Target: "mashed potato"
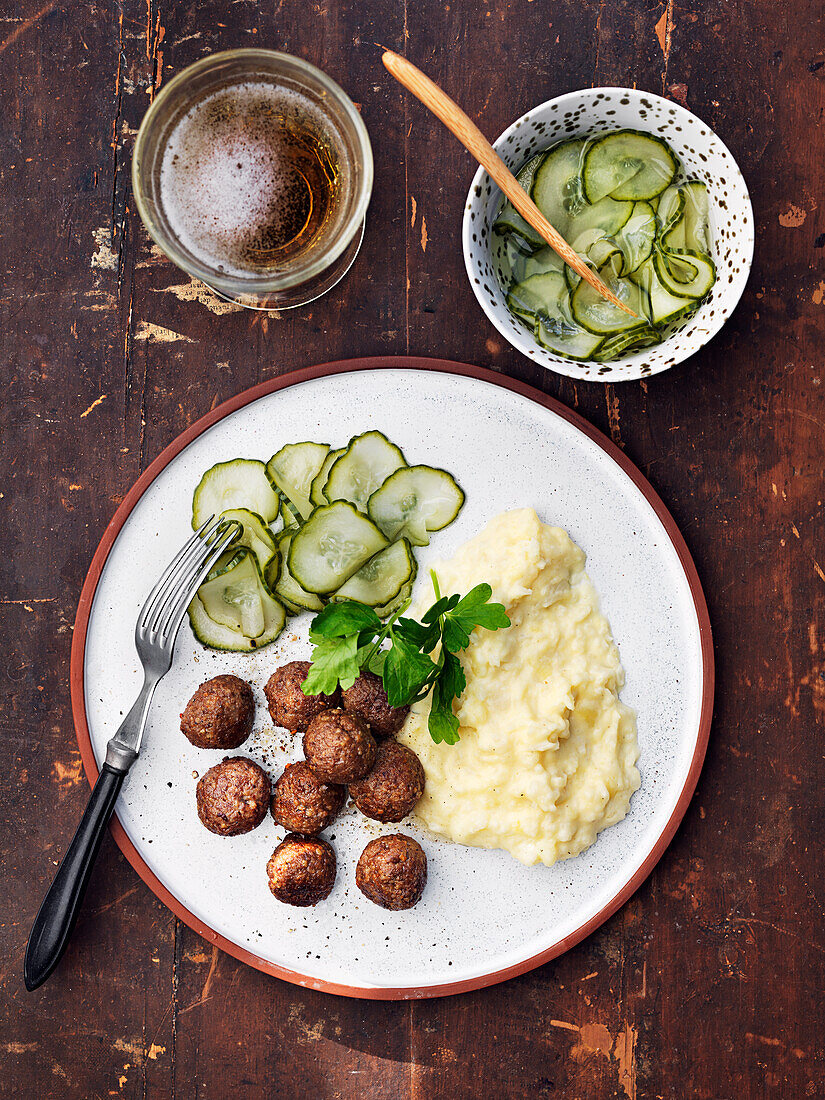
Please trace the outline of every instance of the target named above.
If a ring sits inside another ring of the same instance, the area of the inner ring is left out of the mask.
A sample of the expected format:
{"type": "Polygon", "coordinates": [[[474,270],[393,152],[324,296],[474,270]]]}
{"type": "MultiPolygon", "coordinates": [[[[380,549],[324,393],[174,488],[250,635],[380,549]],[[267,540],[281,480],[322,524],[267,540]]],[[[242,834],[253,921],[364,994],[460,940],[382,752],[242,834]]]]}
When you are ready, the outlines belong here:
{"type": "MultiPolygon", "coordinates": [[[[398,737],[418,754],[426,773],[426,788],[415,814],[430,830],[456,842],[482,848],[503,848],[524,864],[552,863],[578,854],[592,844],[599,832],[626,816],[631,796],[640,784],[635,713],[618,698],[625,677],[608,622],[600,612],[597,593],[584,570],[585,556],[564,530],[542,524],[532,509],[504,512],[436,570],[442,593],[463,593],[485,580],[493,587],[492,599],[505,604],[512,626],[495,632],[477,628],[461,658],[468,685],[454,708],[460,722],[460,742],[452,746],[433,743],[427,728],[429,699],[415,705],[398,737]]],[[[414,612],[422,613],[433,599],[427,590],[414,612]]]]}

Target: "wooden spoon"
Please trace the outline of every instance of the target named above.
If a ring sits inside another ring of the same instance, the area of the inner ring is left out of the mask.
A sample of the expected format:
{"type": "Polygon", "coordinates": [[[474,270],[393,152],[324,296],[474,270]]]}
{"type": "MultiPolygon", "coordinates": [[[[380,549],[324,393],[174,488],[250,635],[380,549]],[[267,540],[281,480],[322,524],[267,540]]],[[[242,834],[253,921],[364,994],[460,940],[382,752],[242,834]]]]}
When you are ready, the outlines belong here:
{"type": "Polygon", "coordinates": [[[592,269],[580,258],[547,220],[478,128],[453,100],[413,64],[392,51],[384,51],[383,62],[388,71],[442,121],[484,168],[518,211],[566,263],[606,299],[632,317],[639,316],[617,297],[592,269]]]}

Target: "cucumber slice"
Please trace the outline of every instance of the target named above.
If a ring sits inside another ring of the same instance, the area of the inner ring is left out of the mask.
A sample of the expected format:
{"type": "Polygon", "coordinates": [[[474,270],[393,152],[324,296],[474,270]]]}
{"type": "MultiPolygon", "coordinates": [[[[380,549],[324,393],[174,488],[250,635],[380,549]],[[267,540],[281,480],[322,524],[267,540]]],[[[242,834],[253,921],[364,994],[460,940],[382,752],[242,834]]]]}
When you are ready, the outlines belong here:
{"type": "Polygon", "coordinates": [[[716,272],[714,263],[710,258],[695,251],[683,253],[666,253],[657,249],[654,256],[654,263],[656,275],[663,286],[668,292],[679,297],[697,299],[703,298],[711,291],[716,279],[716,272]],[[676,278],[677,273],[684,274],[689,267],[695,273],[686,279],[676,278]]]}
{"type": "MultiPolygon", "coordinates": [[[[348,501],[337,500],[333,503],[317,508],[303,527],[293,535],[287,558],[288,568],[294,579],[307,591],[322,595],[335,592],[375,554],[389,545],[389,541],[372,521],[348,501]]],[[[340,462],[349,457],[345,454],[333,467],[333,473],[340,462]]]]}
{"type": "Polygon", "coordinates": [[[616,243],[621,251],[624,262],[619,274],[626,275],[635,270],[652,255],[657,228],[656,215],[648,201],[638,201],[633,206],[633,212],[628,220],[616,236],[616,243]]]}
{"type": "MultiPolygon", "coordinates": [[[[543,247],[546,243],[533,227],[521,216],[509,200],[505,198],[493,226],[493,231],[499,234],[514,235],[517,239],[520,250],[530,253],[543,247]]],[[[527,162],[516,175],[519,184],[529,195],[536,170],[544,159],[546,154],[540,153],[527,162]]]]}
{"type": "Polygon", "coordinates": [[[345,501],[353,503],[362,511],[366,511],[367,502],[374,491],[380,487],[389,475],[407,464],[400,449],[389,441],[380,431],[373,430],[353,438],[342,455],[334,462],[330,470],[325,488],[325,495],[330,502],[345,501]]]}
{"type": "Polygon", "coordinates": [[[707,185],[700,181],[688,181],[682,185],[680,189],[684,196],[685,236],[685,247],[690,250],[706,253],[710,252],[709,202],[707,185]]]}
{"type": "Polygon", "coordinates": [[[210,580],[201,585],[197,594],[208,616],[216,623],[252,639],[257,638],[264,630],[265,622],[262,598],[263,581],[255,556],[249,550],[238,554],[235,563],[210,580]]]}
{"type": "Polygon", "coordinates": [[[221,513],[221,520],[232,520],[240,524],[243,530],[233,543],[233,547],[246,547],[255,555],[260,569],[263,574],[272,558],[278,554],[275,538],[261,516],[245,508],[234,508],[221,513]]]}
{"type": "Polygon", "coordinates": [[[311,504],[315,507],[328,503],[324,491],[330,469],[336,459],[345,453],[346,447],[333,450],[330,450],[323,462],[318,472],[312,481],[309,494],[311,504]]]}
{"type": "Polygon", "coordinates": [[[671,185],[659,197],[656,212],[659,227],[657,236],[662,237],[683,217],[685,200],[684,194],[679,186],[671,185]]]}
{"type": "Polygon", "coordinates": [[[647,295],[649,303],[649,316],[651,324],[658,327],[670,325],[694,312],[697,305],[696,300],[672,294],[663,286],[657,275],[654,261],[652,257],[635,272],[633,278],[647,295]]]}
{"type": "Polygon", "coordinates": [[[617,278],[609,265],[600,270],[599,274],[616,296],[636,312],[638,318],[633,318],[604,298],[588,283],[582,280],[570,296],[571,311],[574,319],[581,327],[596,335],[607,335],[619,332],[626,332],[642,327],[647,321],[648,304],[645,293],[637,283],[625,278],[617,278]]]}
{"type": "Polygon", "coordinates": [[[333,596],[333,600],[354,600],[372,607],[387,605],[395,599],[401,590],[412,579],[416,566],[410,544],[406,539],[401,539],[378,553],[357,571],[333,596]]]}
{"type": "Polygon", "coordinates": [[[539,345],[554,353],[566,358],[576,360],[590,360],[603,341],[603,337],[590,333],[574,323],[562,327],[549,324],[539,315],[536,320],[534,335],[539,345]]]}
{"type": "Polygon", "coordinates": [[[196,530],[212,516],[216,516],[225,511],[238,508],[248,509],[261,517],[266,524],[272,522],[278,514],[279,498],[268,480],[264,463],[257,460],[235,459],[214,465],[204,474],[194,492],[192,510],[192,527],[196,530]]]}
{"type": "Polygon", "coordinates": [[[669,278],[679,284],[688,284],[699,276],[699,267],[686,257],[684,252],[677,253],[668,250],[656,249],[660,256],[660,262],[667,267],[669,278]]]}
{"type": "Polygon", "coordinates": [[[708,254],[710,250],[709,227],[709,203],[707,187],[702,181],[688,181],[675,188],[669,188],[662,197],[667,199],[664,215],[661,204],[658,216],[660,221],[659,242],[663,249],[674,251],[686,250],[708,254]]]}
{"type": "Polygon", "coordinates": [[[417,570],[417,563],[416,568],[410,581],[402,587],[397,596],[387,604],[383,606],[373,608],[380,619],[387,619],[399,609],[411,596],[417,570]]]}
{"type": "Polygon", "coordinates": [[[532,326],[537,315],[541,314],[551,319],[562,321],[567,319],[562,313],[562,303],[566,303],[568,292],[566,279],[560,272],[550,271],[545,273],[534,275],[512,287],[506,298],[506,304],[511,313],[525,321],[532,326]]]}
{"type": "Polygon", "coordinates": [[[302,614],[305,609],[293,604],[282,596],[280,596],[279,599],[286,609],[288,615],[295,616],[302,614]]]}
{"type": "Polygon", "coordinates": [[[303,518],[286,497],[282,497],[280,504],[280,514],[284,525],[284,529],[300,527],[303,521],[303,518]]]}
{"type": "Polygon", "coordinates": [[[329,445],[311,442],[284,445],[267,463],[266,473],[275,488],[287,498],[303,519],[307,518],[313,509],[309,496],[311,483],[319,471],[330,450],[329,445]]]}
{"type": "Polygon", "coordinates": [[[594,360],[601,362],[608,362],[640,349],[660,342],[662,338],[661,333],[649,325],[627,333],[620,333],[605,339],[604,343],[593,356],[594,360]]]}
{"type": "Polygon", "coordinates": [[[215,622],[209,617],[198,595],[194,597],[188,609],[191,628],[196,639],[205,646],[219,650],[242,652],[248,652],[262,648],[275,640],[282,631],[286,621],[286,612],[284,607],[267,593],[263,593],[262,602],[264,617],[264,629],[256,639],[249,639],[239,632],[215,622]]]}
{"type": "Polygon", "coordinates": [[[607,196],[617,199],[649,200],[663,192],[673,180],[678,170],[678,162],[669,147],[661,138],[637,130],[622,130],[594,140],[587,150],[583,160],[582,175],[584,193],[588,202],[595,203],[607,196]]]}
{"type": "Polygon", "coordinates": [[[568,239],[592,229],[602,230],[603,235],[610,236],[617,234],[633,215],[635,207],[633,201],[617,201],[609,196],[592,205],[586,203],[575,216],[571,218],[568,227],[568,239]]]}
{"type": "Polygon", "coordinates": [[[535,173],[530,193],[533,200],[547,220],[567,239],[569,222],[581,212],[584,206],[580,175],[582,156],[586,143],[584,139],[573,139],[557,145],[549,150],[535,173]]]}
{"type": "MultiPolygon", "coordinates": [[[[443,470],[422,465],[403,468],[390,476],[370,498],[368,509],[370,517],[389,539],[395,539],[403,536],[417,546],[429,545],[429,532],[441,530],[455,519],[464,503],[464,493],[449,473],[443,470]]],[[[559,273],[551,273],[547,276],[535,276],[534,279],[554,278],[563,282],[559,273]]]]}
{"type": "Polygon", "coordinates": [[[295,531],[285,531],[280,536],[278,542],[280,553],[281,565],[280,574],[275,580],[275,588],[270,587],[278,599],[282,601],[286,607],[296,613],[306,610],[317,612],[323,609],[324,603],[316,594],[305,591],[292,576],[288,567],[288,558],[289,550],[295,531]]]}
{"type": "Polygon", "coordinates": [[[511,264],[515,282],[522,282],[533,275],[546,273],[552,271],[563,273],[566,265],[563,259],[549,246],[545,246],[529,257],[523,257],[511,264]]]}

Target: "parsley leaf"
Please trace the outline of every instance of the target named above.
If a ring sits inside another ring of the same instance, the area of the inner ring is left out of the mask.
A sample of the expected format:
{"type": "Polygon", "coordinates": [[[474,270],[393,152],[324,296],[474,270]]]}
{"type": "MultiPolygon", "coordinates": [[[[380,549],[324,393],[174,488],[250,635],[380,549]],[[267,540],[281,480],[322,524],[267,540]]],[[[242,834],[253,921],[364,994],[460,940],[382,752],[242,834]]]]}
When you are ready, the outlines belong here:
{"type": "Polygon", "coordinates": [[[372,634],[381,629],[383,624],[373,609],[356,601],[347,600],[330,604],[314,617],[310,631],[310,640],[316,642],[324,638],[341,638],[367,630],[372,634]]]}
{"type": "Polygon", "coordinates": [[[445,651],[443,665],[433,686],[431,709],[428,721],[428,729],[435,743],[455,744],[460,739],[459,730],[459,721],[452,708],[454,698],[460,696],[466,685],[465,675],[457,657],[445,651]]]}
{"type": "Polygon", "coordinates": [[[434,622],[442,615],[453,608],[458,604],[460,598],[457,594],[450,597],[440,597],[436,602],[422,617],[422,622],[429,624],[434,622]]]}
{"type": "Polygon", "coordinates": [[[359,602],[347,600],[328,605],[312,620],[310,638],[314,645],[311,668],[301,688],[306,695],[331,694],[339,684],[345,689],[351,687],[364,667],[382,678],[390,706],[403,706],[432,696],[428,727],[435,743],[455,744],[459,739],[459,720],[453,712],[453,703],[466,688],[466,677],[456,653],[468,646],[471,633],[478,627],[495,630],[510,626],[510,621],[502,605],[489,602],[493,591],[487,583],[478,585],[462,598],[457,594],[441,597],[436,574],[432,573],[435,601],[420,621],[401,617],[409,604],[408,599],[385,624],[373,609],[359,602]],[[440,655],[436,661],[430,656],[440,645],[440,655]]]}
{"type": "Polygon", "coordinates": [[[509,626],[510,621],[502,604],[488,604],[493,589],[487,584],[479,584],[445,614],[442,630],[442,641],[445,648],[454,653],[464,649],[469,643],[470,634],[478,626],[493,630],[509,626]]]}
{"type": "Polygon", "coordinates": [[[390,706],[403,706],[409,703],[416,693],[436,670],[435,662],[402,636],[392,632],[392,646],[387,652],[383,672],[384,685],[390,706]]]}
{"type": "Polygon", "coordinates": [[[437,621],[424,625],[408,618],[400,618],[393,629],[396,637],[401,634],[413,644],[426,653],[431,652],[440,641],[440,627],[437,621]]]}
{"type": "Polygon", "coordinates": [[[360,666],[357,655],[358,647],[358,634],[343,638],[332,638],[319,642],[313,650],[311,666],[307,677],[301,686],[304,695],[332,694],[340,682],[342,688],[351,687],[360,673],[360,666]]]}

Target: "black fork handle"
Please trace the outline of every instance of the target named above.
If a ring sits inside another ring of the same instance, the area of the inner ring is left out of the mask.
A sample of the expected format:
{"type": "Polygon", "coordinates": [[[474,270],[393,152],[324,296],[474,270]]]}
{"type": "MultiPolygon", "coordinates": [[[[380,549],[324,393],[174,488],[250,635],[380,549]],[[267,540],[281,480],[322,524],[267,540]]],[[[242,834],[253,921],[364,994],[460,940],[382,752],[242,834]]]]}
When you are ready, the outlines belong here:
{"type": "Polygon", "coordinates": [[[105,762],[101,769],[82,819],[36,916],[27,944],[24,966],[24,980],[27,990],[33,991],[46,981],[59,962],[69,942],[102,840],[126,775],[126,770],[117,770],[105,762]]]}

